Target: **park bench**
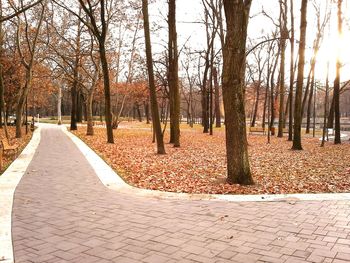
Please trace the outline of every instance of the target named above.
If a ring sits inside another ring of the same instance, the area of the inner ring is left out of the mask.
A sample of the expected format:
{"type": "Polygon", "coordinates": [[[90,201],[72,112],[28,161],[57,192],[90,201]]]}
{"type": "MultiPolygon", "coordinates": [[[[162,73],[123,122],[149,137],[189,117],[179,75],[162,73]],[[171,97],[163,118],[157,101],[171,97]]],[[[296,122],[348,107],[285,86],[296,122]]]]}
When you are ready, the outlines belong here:
{"type": "Polygon", "coordinates": [[[93,126],[103,126],[104,127],[105,126],[105,122],[101,121],[103,122],[99,121],[94,121],[93,124],[93,126]]]}
{"type": "Polygon", "coordinates": [[[249,127],[249,133],[261,133],[265,134],[265,128],[261,127],[249,127]]]}
{"type": "MultiPolygon", "coordinates": [[[[252,133],[261,133],[265,134],[266,133],[265,128],[261,127],[249,127],[249,131],[250,135],[252,133]]],[[[274,127],[271,127],[271,134],[274,135],[277,131],[278,130],[274,127]]],[[[283,133],[287,133],[290,131],[286,128],[284,128],[283,131],[283,133]]]]}
{"type": "Polygon", "coordinates": [[[17,154],[18,146],[19,145],[10,145],[7,139],[5,138],[6,139],[2,139],[1,141],[4,153],[6,154],[7,153],[12,154],[10,153],[17,154]]]}
{"type": "MultiPolygon", "coordinates": [[[[271,128],[271,134],[273,134],[273,135],[277,133],[278,133],[278,128],[272,127],[271,128]]],[[[287,128],[283,128],[283,133],[289,133],[289,130],[287,128]]]]}

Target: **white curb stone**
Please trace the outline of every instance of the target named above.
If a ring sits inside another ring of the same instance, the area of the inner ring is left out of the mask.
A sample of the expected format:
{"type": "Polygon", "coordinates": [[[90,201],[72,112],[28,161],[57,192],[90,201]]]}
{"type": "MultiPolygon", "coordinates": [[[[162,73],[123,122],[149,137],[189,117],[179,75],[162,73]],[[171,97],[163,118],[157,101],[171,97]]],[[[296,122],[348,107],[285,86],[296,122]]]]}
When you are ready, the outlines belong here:
{"type": "Polygon", "coordinates": [[[14,257],[12,243],[11,228],[12,224],[11,221],[13,201],[14,193],[17,186],[25,172],[33,157],[39,144],[40,140],[40,127],[35,130],[31,140],[22,152],[18,157],[7,169],[0,177],[0,262],[5,263],[10,263],[14,262],[14,257]]]}
{"type": "Polygon", "coordinates": [[[338,200],[350,200],[350,193],[335,193],[307,194],[282,194],[250,195],[233,195],[211,194],[197,194],[179,193],[167,192],[156,190],[141,189],[128,185],[112,168],[89,147],[81,140],[76,136],[68,131],[66,127],[62,127],[63,132],[72,140],[90,163],[102,183],[107,187],[114,190],[118,190],[119,192],[128,193],[138,196],[145,196],[161,198],[183,199],[188,200],[215,200],[222,201],[245,202],[261,202],[282,201],[286,202],[291,201],[315,201],[338,200]]]}

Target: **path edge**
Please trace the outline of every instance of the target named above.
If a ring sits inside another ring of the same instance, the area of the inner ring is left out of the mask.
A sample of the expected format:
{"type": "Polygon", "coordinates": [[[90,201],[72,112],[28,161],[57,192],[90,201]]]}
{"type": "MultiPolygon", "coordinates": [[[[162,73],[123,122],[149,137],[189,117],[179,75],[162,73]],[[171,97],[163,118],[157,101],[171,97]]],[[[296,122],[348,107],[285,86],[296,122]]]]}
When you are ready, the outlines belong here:
{"type": "Polygon", "coordinates": [[[16,188],[27,169],[33,158],[41,139],[41,128],[39,125],[35,130],[30,141],[20,154],[11,164],[6,170],[0,177],[0,247],[0,263],[14,263],[14,256],[12,240],[12,212],[14,195],[16,188]]]}
{"type": "Polygon", "coordinates": [[[350,200],[350,193],[335,193],[303,194],[278,194],[248,195],[235,195],[213,194],[195,194],[183,193],[167,192],[156,190],[143,189],[131,186],[124,181],[102,158],[83,141],[78,137],[66,129],[68,127],[62,127],[62,131],[69,137],[85,157],[92,167],[99,179],[107,188],[124,193],[129,193],[137,196],[161,198],[168,199],[191,200],[211,200],[237,202],[282,202],[305,201],[320,201],[343,200],[350,200]]]}

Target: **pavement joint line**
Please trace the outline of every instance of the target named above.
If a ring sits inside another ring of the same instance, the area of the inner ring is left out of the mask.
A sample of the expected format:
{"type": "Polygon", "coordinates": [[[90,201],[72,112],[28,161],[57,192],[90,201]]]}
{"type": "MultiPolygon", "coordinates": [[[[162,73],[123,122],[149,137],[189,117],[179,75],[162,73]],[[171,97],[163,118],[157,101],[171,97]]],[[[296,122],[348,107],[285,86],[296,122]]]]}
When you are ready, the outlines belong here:
{"type": "Polygon", "coordinates": [[[25,173],[35,154],[37,148],[40,142],[41,135],[40,133],[41,129],[40,125],[34,132],[30,141],[19,156],[17,157],[7,169],[0,177],[0,263],[14,263],[14,257],[12,241],[12,211],[14,195],[16,188],[22,177],[25,173]]]}
{"type": "Polygon", "coordinates": [[[190,200],[207,200],[218,201],[241,202],[283,202],[306,201],[321,201],[344,200],[350,200],[350,193],[329,193],[307,194],[274,194],[252,195],[235,195],[213,194],[200,194],[178,193],[155,190],[143,189],[132,186],[128,184],[94,151],[84,142],[74,134],[68,131],[67,126],[62,126],[62,131],[69,137],[82,153],[91,165],[99,179],[107,188],[124,193],[132,194],[137,196],[150,197],[169,199],[190,200]]]}

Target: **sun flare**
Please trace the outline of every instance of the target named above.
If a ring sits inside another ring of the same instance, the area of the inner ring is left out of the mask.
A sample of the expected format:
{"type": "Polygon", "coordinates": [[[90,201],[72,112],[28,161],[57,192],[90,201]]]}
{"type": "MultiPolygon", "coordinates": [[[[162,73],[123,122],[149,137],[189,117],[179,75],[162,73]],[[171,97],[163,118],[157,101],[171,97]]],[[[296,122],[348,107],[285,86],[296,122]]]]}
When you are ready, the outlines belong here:
{"type": "Polygon", "coordinates": [[[343,31],[341,35],[338,34],[336,18],[331,21],[331,27],[328,28],[324,34],[323,41],[317,56],[316,78],[322,81],[325,81],[327,74],[327,65],[329,62],[329,77],[330,81],[333,81],[335,77],[335,66],[338,56],[342,65],[341,72],[341,81],[345,81],[350,79],[350,33],[348,25],[343,24],[343,31]]]}

